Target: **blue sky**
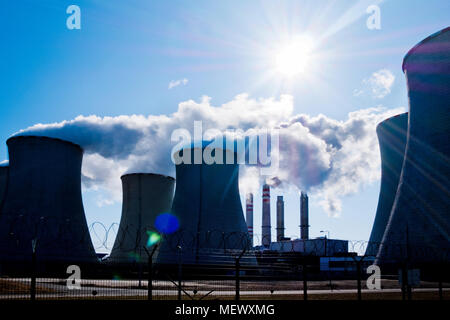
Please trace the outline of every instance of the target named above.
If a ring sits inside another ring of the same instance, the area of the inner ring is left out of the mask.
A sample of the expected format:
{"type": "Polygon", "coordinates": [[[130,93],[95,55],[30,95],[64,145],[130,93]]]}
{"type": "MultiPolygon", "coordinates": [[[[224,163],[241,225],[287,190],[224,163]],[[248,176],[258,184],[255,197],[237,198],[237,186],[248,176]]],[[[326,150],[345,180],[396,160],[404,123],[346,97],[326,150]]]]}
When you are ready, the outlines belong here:
{"type": "MultiPolygon", "coordinates": [[[[0,34],[2,41],[0,56],[0,140],[5,141],[13,133],[38,123],[49,123],[72,119],[79,115],[113,116],[138,114],[147,115],[168,115],[178,110],[178,103],[192,99],[198,102],[203,95],[211,96],[211,103],[218,106],[232,100],[238,94],[247,93],[254,98],[278,98],[282,94],[291,94],[294,100],[294,114],[301,113],[314,116],[322,113],[332,119],[345,120],[349,112],[379,106],[391,109],[407,106],[406,86],[401,69],[402,58],[410,48],[428,35],[448,26],[450,19],[450,5],[447,0],[345,1],[173,1],[80,1],[19,0],[2,2],[0,13],[0,34]],[[272,73],[274,56],[286,39],[297,34],[306,34],[317,41],[316,55],[308,71],[292,78],[272,73]],[[388,70],[395,79],[383,97],[373,97],[370,78],[379,70],[388,70]],[[381,30],[367,29],[365,7],[377,2],[381,9],[381,30]],[[81,30],[66,29],[66,9],[71,3],[81,7],[81,30]],[[186,82],[168,90],[169,82],[187,78],[186,82]]],[[[356,193],[344,197],[340,217],[329,217],[318,203],[310,203],[311,236],[320,236],[320,230],[329,230],[332,237],[360,240],[368,239],[377,205],[379,181],[374,181],[361,187],[356,193]]],[[[102,191],[88,190],[83,194],[88,220],[106,223],[119,222],[121,203],[97,207],[96,200],[102,191]]],[[[287,225],[286,236],[298,235],[299,200],[296,193],[274,191],[272,206],[274,219],[276,194],[284,194],[287,225]]],[[[255,194],[255,233],[260,229],[260,194],[255,194]]],[[[0,160],[8,158],[5,143],[0,149],[0,160]]]]}

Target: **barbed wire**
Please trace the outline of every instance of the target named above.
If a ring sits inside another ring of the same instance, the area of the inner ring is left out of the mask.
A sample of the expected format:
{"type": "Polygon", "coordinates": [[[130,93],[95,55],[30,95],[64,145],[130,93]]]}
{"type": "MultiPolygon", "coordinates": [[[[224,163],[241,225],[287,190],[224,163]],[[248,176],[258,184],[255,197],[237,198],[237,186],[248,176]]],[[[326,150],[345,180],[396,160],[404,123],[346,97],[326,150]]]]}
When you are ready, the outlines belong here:
{"type": "Polygon", "coordinates": [[[161,245],[159,252],[176,252],[181,246],[185,255],[192,253],[201,256],[212,256],[218,259],[232,256],[238,251],[244,249],[248,251],[248,255],[260,253],[267,257],[272,257],[294,253],[305,256],[320,256],[324,257],[354,255],[375,259],[381,248],[386,255],[401,260],[448,261],[450,257],[450,248],[425,245],[417,245],[411,246],[406,243],[378,243],[361,240],[340,240],[324,238],[318,238],[305,240],[297,239],[273,242],[267,247],[259,246],[253,247],[252,243],[259,244],[266,240],[258,234],[253,234],[253,240],[247,232],[225,232],[219,229],[205,231],[197,233],[181,229],[172,234],[163,234],[151,226],[121,225],[117,223],[105,224],[99,221],[93,222],[87,226],[84,221],[73,221],[56,217],[42,217],[32,219],[28,216],[21,214],[7,215],[8,219],[3,219],[0,228],[0,250],[14,251],[27,246],[34,240],[38,240],[38,246],[49,251],[53,248],[65,248],[72,251],[86,248],[87,244],[93,243],[95,251],[108,254],[113,251],[143,254],[143,243],[148,243],[149,235],[156,234],[161,245]]]}

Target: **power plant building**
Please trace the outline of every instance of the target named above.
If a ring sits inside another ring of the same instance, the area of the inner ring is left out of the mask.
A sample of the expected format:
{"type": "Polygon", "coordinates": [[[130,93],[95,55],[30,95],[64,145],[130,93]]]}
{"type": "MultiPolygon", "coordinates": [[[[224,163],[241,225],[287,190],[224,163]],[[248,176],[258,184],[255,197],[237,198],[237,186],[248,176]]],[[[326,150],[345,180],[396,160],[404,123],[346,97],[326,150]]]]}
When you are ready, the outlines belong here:
{"type": "Polygon", "coordinates": [[[298,239],[272,242],[269,248],[272,251],[287,253],[302,253],[303,255],[316,256],[331,256],[348,253],[348,240],[330,239],[323,237],[324,238],[308,239],[309,240],[298,239]]]}
{"type": "Polygon", "coordinates": [[[405,57],[403,63],[403,68],[407,81],[409,100],[409,112],[408,131],[402,170],[393,206],[377,257],[377,264],[386,264],[407,262],[414,264],[448,262],[450,258],[450,136],[450,27],[430,36],[411,49],[405,57]]]}
{"type": "Polygon", "coordinates": [[[53,138],[30,136],[15,136],[7,140],[9,156],[9,176],[6,193],[0,214],[0,259],[2,263],[26,261],[31,260],[32,252],[32,244],[34,244],[39,263],[63,262],[72,263],[94,263],[98,261],[89,233],[83,207],[81,192],[81,170],[83,151],[81,147],[73,143],[53,138]]]}
{"type": "Polygon", "coordinates": [[[366,255],[376,256],[378,250],[388,222],[395,197],[402,168],[404,157],[407,133],[408,121],[408,113],[404,113],[387,119],[378,124],[376,131],[379,143],[381,159],[381,177],[380,192],[378,201],[378,205],[372,230],[366,252],[366,255]]]}
{"type": "Polygon", "coordinates": [[[134,173],[121,176],[123,193],[122,213],[118,233],[108,261],[114,263],[121,263],[142,262],[147,263],[147,255],[145,249],[148,244],[148,240],[151,232],[158,232],[155,228],[154,224],[156,219],[159,214],[170,212],[174,191],[175,179],[171,177],[157,174],[145,173],[134,173]]]}
{"type": "Polygon", "coordinates": [[[179,263],[190,264],[234,263],[234,257],[237,252],[250,249],[250,239],[247,228],[240,199],[238,182],[239,172],[239,166],[236,161],[237,155],[235,151],[223,148],[213,148],[204,141],[199,146],[196,142],[175,152],[180,158],[191,154],[190,159],[194,159],[194,163],[176,163],[176,187],[171,212],[179,221],[180,229],[173,233],[164,235],[157,260],[158,264],[175,264],[179,263]],[[216,163],[208,164],[203,159],[196,165],[195,158],[195,153],[204,154],[209,152],[217,158],[222,157],[224,164],[216,163]],[[224,162],[229,158],[236,160],[231,163],[224,162]]]}

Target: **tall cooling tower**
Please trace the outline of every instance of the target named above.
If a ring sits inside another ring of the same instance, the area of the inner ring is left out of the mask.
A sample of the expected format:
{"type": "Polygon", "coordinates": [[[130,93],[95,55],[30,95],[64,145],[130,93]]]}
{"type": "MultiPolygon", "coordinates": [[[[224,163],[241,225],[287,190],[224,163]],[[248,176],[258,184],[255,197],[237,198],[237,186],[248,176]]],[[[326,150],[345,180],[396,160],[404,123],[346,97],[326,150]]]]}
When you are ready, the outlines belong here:
{"type": "Polygon", "coordinates": [[[449,261],[450,255],[450,102],[450,27],[427,38],[411,49],[404,59],[403,66],[407,81],[409,100],[409,123],[404,162],[397,192],[393,207],[377,258],[377,263],[384,264],[407,261],[414,264],[449,261]]]}
{"type": "Polygon", "coordinates": [[[246,195],[246,218],[247,228],[250,238],[252,248],[253,246],[253,195],[254,194],[250,193],[246,195]]]}
{"type": "Polygon", "coordinates": [[[383,237],[388,221],[394,201],[402,168],[406,143],[408,120],[408,113],[404,113],[387,119],[378,124],[376,131],[379,143],[381,159],[381,178],[380,191],[377,210],[368,245],[365,255],[376,255],[383,237]]]}
{"type": "Polygon", "coordinates": [[[0,165],[0,211],[1,213],[2,204],[7,187],[8,178],[9,170],[9,166],[7,165],[0,165]]]}
{"type": "Polygon", "coordinates": [[[10,163],[9,176],[7,190],[0,214],[0,262],[17,262],[31,259],[32,249],[32,241],[36,239],[36,250],[38,262],[63,262],[72,263],[97,262],[96,255],[89,234],[83,207],[81,192],[81,170],[83,151],[78,145],[62,140],[44,137],[26,136],[16,136],[7,140],[10,163]]]}
{"type": "Polygon", "coordinates": [[[174,190],[175,179],[171,177],[157,174],[136,173],[121,176],[123,193],[122,214],[118,233],[112,250],[109,259],[113,263],[147,262],[145,248],[150,235],[147,233],[156,231],[154,224],[158,214],[170,212],[174,190]]]}
{"type": "Polygon", "coordinates": [[[284,233],[285,228],[284,225],[284,203],[283,196],[277,196],[277,230],[276,228],[277,234],[277,241],[281,241],[285,238],[284,233]]]}
{"type": "Polygon", "coordinates": [[[271,228],[270,205],[270,186],[266,184],[263,185],[262,202],[262,245],[265,247],[269,247],[271,242],[271,228]]]}
{"type": "Polygon", "coordinates": [[[224,164],[214,163],[210,164],[202,160],[196,162],[194,154],[211,151],[205,141],[201,146],[193,145],[187,146],[174,153],[183,157],[187,154],[191,154],[194,163],[180,163],[176,165],[176,188],[171,213],[176,216],[179,222],[180,228],[177,232],[167,235],[163,238],[157,261],[161,264],[176,264],[181,259],[182,264],[197,264],[220,263],[225,260],[235,262],[227,257],[227,252],[250,248],[250,241],[240,199],[238,182],[239,172],[239,166],[236,162],[236,152],[216,148],[213,152],[217,158],[222,153],[224,164]],[[226,158],[234,158],[233,164],[226,164],[226,158]]]}

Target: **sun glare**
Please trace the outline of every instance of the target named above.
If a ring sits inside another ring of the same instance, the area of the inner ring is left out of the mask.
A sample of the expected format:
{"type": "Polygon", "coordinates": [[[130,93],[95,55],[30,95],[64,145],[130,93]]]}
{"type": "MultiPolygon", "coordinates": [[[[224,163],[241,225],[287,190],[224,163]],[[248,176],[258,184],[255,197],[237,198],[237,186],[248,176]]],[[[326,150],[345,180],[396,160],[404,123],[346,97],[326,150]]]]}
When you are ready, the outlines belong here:
{"type": "Polygon", "coordinates": [[[285,76],[291,77],[301,73],[305,72],[308,66],[311,62],[311,56],[313,48],[314,48],[312,38],[305,36],[298,36],[293,39],[288,43],[280,47],[280,49],[276,51],[275,66],[277,71],[285,76]]]}

